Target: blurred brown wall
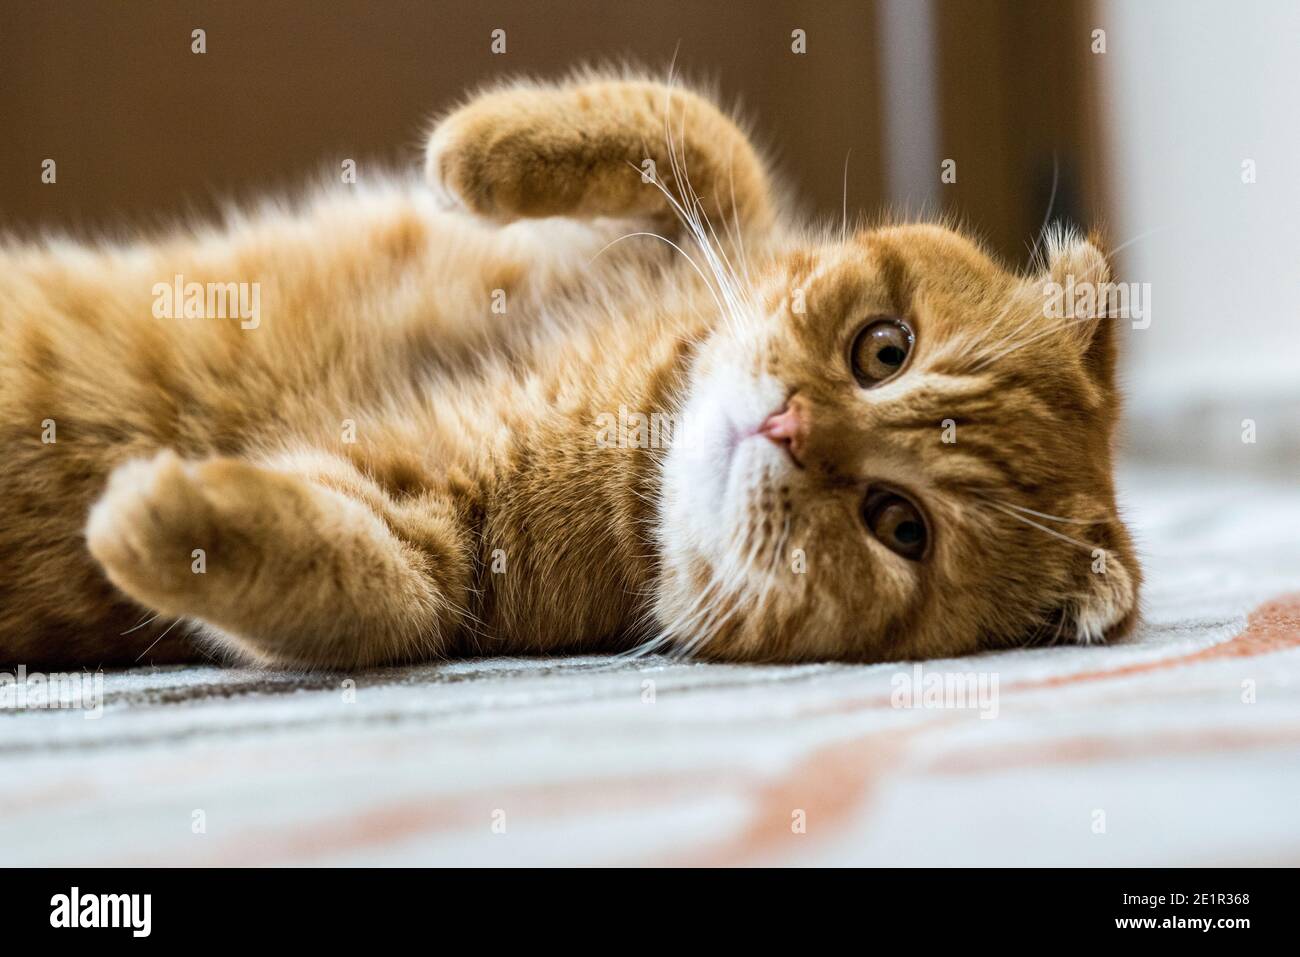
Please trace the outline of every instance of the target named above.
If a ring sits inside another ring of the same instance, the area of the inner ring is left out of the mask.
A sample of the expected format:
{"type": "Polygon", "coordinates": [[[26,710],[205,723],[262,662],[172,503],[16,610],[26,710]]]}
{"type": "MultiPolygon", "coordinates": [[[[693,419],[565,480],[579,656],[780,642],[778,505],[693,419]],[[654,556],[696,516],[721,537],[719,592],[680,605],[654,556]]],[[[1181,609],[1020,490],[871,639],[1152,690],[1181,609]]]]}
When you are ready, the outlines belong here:
{"type": "MultiPolygon", "coordinates": [[[[159,226],[183,211],[208,215],[223,198],[249,198],[355,158],[362,177],[378,163],[417,165],[427,120],[476,84],[516,72],[555,75],[583,61],[631,58],[662,72],[674,55],[686,76],[716,80],[726,101],[740,101],[808,211],[839,219],[844,158],[850,149],[848,208],[874,214],[887,206],[876,5],[872,0],[653,0],[495,0],[225,0],[221,1],[6,0],[0,6],[0,227],[21,233],[39,226],[81,234],[159,226]],[[507,30],[507,54],[490,53],[491,30],[507,30]],[[44,158],[58,162],[55,186],[39,181],[44,158]],[[207,53],[191,53],[191,30],[206,29],[207,53]],[[807,31],[808,53],[791,52],[791,30],[807,31]]],[[[941,153],[959,159],[959,183],[939,190],[940,205],[959,214],[1006,256],[1021,261],[1046,210],[1053,154],[1063,165],[1065,183],[1056,204],[1074,213],[1086,206],[1079,151],[1087,142],[1079,98],[1086,82],[1084,0],[1045,4],[1011,0],[934,0],[941,153]]]]}
{"type": "Polygon", "coordinates": [[[840,212],[843,157],[853,148],[853,199],[868,208],[881,199],[871,6],[848,0],[796,0],[718,5],[681,0],[629,3],[594,0],[478,2],[239,0],[217,3],[4,0],[0,33],[0,102],[7,139],[0,162],[0,212],[7,227],[91,228],[162,221],[180,207],[208,211],[216,198],[288,185],[343,158],[380,159],[399,164],[416,164],[428,118],[478,83],[518,72],[554,75],[584,61],[630,58],[664,73],[674,54],[685,76],[717,80],[726,100],[740,99],[801,196],[815,209],[840,212]],[[40,163],[46,157],[57,159],[57,186],[40,184],[40,163]],[[791,53],[790,34],[795,27],[808,31],[809,53],[791,53]],[[507,30],[507,53],[492,55],[489,36],[495,27],[507,30]],[[207,53],[191,53],[191,30],[207,30],[207,53]]]}
{"type": "Polygon", "coordinates": [[[1096,96],[1101,59],[1091,52],[1092,4],[1086,0],[936,0],[935,30],[939,53],[941,153],[958,159],[958,182],[943,188],[945,207],[958,214],[1010,262],[1022,262],[1048,219],[1088,229],[1105,221],[1106,194],[1101,166],[1102,148],[1096,96]]]}

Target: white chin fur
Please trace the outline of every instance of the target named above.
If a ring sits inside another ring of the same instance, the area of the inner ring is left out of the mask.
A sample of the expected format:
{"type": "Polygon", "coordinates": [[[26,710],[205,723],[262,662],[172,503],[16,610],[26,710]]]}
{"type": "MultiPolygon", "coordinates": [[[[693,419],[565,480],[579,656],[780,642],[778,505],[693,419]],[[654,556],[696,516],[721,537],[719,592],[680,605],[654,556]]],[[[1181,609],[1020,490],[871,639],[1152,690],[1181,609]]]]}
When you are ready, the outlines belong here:
{"type": "Polygon", "coordinates": [[[693,373],[680,421],[682,426],[663,462],[663,486],[660,509],[660,532],[667,557],[701,556],[715,564],[725,562],[733,531],[746,506],[746,484],[758,464],[780,451],[752,433],[785,399],[784,386],[771,378],[744,371],[732,362],[711,362],[701,356],[701,366],[693,373]]]}

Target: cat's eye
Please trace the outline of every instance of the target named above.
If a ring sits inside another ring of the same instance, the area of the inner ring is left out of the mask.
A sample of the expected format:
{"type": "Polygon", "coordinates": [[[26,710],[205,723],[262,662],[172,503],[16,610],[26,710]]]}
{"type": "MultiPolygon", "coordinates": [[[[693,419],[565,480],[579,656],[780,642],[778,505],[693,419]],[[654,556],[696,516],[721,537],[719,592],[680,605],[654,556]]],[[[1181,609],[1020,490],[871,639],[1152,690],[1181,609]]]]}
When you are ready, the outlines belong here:
{"type": "Polygon", "coordinates": [[[911,352],[915,337],[910,328],[898,318],[887,317],[874,319],[863,326],[854,338],[850,352],[850,362],[854,376],[863,387],[873,387],[891,378],[903,368],[911,352]]]}
{"type": "Polygon", "coordinates": [[[929,535],[927,524],[919,509],[905,497],[889,489],[873,489],[868,491],[863,507],[863,519],[870,532],[884,545],[907,560],[917,561],[924,557],[928,547],[929,535]]]}

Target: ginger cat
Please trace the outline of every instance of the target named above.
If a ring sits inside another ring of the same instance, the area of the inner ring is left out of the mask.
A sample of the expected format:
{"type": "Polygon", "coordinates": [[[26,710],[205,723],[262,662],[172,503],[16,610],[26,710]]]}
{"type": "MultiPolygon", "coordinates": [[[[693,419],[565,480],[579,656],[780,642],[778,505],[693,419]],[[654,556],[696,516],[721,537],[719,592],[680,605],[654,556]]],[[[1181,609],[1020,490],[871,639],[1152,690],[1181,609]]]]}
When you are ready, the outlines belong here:
{"type": "Polygon", "coordinates": [[[851,231],[800,231],[781,214],[766,166],[737,124],[700,94],[633,77],[584,75],[553,85],[521,83],[478,96],[440,121],[430,141],[424,181],[334,187],[298,209],[269,206],[213,229],[124,246],[5,243],[0,254],[0,661],[83,665],[190,660],[205,652],[271,667],[346,668],[447,656],[657,649],[718,660],[911,660],[1052,639],[1099,641],[1134,621],[1140,575],[1128,533],[1115,512],[1111,446],[1117,416],[1115,323],[1096,316],[1049,317],[1045,281],[1104,281],[1107,262],[1091,242],[1057,239],[1040,276],[1013,276],[957,232],[930,224],[851,231]]]}

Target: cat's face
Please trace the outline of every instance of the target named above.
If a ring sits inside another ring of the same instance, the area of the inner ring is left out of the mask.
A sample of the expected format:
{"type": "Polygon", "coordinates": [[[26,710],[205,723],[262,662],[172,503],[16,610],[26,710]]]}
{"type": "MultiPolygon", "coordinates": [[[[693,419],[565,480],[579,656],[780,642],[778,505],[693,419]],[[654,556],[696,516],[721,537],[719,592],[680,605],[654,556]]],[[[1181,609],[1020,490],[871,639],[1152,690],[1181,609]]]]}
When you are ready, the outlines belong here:
{"type": "Polygon", "coordinates": [[[936,226],[908,226],[863,233],[839,243],[799,248],[780,256],[696,354],[681,420],[684,430],[664,459],[660,536],[663,569],[655,610],[676,644],[700,655],[763,660],[929,658],[1043,640],[1096,641],[1125,628],[1133,619],[1140,576],[1128,534],[1117,516],[1112,477],[1114,319],[1061,318],[1047,282],[1105,282],[1105,260],[1089,243],[1056,244],[1047,274],[1029,281],[1007,274],[961,236],[936,226]]]}

